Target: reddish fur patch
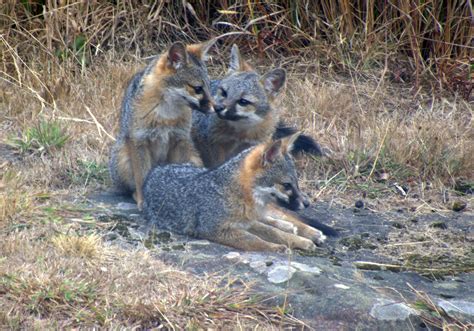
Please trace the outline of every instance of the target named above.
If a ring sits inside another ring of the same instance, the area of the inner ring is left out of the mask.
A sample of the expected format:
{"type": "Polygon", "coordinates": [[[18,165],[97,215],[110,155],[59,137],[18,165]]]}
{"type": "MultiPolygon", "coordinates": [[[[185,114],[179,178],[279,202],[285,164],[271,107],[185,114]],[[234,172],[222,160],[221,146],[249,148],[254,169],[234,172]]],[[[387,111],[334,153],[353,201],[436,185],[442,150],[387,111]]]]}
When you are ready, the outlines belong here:
{"type": "Polygon", "coordinates": [[[262,161],[262,156],[266,146],[265,144],[261,144],[254,148],[245,158],[241,166],[240,171],[238,176],[238,180],[243,192],[244,198],[244,205],[249,208],[249,212],[254,207],[253,188],[257,175],[262,172],[263,168],[262,161]]]}
{"type": "Polygon", "coordinates": [[[241,60],[240,63],[240,71],[243,72],[251,72],[256,70],[246,61],[241,60]]]}
{"type": "Polygon", "coordinates": [[[164,79],[176,73],[175,69],[168,65],[168,52],[166,52],[160,56],[151,72],[144,78],[142,95],[135,102],[134,108],[135,110],[133,121],[133,129],[154,128],[161,126],[173,126],[178,127],[187,125],[190,119],[188,118],[164,119],[157,117],[153,110],[156,106],[162,102],[163,91],[166,87],[164,84],[164,79]]]}
{"type": "Polygon", "coordinates": [[[195,56],[199,59],[202,59],[203,51],[205,44],[201,43],[197,44],[186,45],[186,51],[191,54],[195,56]]]}

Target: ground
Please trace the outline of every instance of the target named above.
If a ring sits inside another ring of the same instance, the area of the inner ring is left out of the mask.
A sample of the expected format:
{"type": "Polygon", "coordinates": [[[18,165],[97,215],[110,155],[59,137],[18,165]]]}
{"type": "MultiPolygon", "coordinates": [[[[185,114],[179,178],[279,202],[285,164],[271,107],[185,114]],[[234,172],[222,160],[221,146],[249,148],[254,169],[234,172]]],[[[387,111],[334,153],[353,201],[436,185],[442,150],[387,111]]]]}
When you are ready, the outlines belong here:
{"type": "MultiPolygon", "coordinates": [[[[142,65],[107,62],[82,74],[52,77],[39,83],[33,69],[18,84],[2,83],[2,118],[0,138],[0,253],[0,326],[5,328],[120,327],[218,327],[226,325],[271,328],[308,326],[318,329],[388,328],[419,329],[450,324],[451,329],[468,329],[473,319],[474,285],[473,214],[472,105],[460,99],[416,93],[381,76],[370,79],[332,74],[301,74],[298,68],[291,68],[286,91],[279,104],[284,120],[313,136],[328,151],[324,158],[302,157],[298,162],[301,186],[312,198],[312,207],[302,212],[340,230],[339,237],[331,238],[311,257],[300,252],[284,255],[239,252],[211,243],[161,232],[151,236],[144,231],[141,218],[130,199],[112,194],[107,167],[108,152],[117,128],[119,104],[126,80],[142,65]]],[[[266,65],[256,65],[261,73],[269,69],[266,65]]],[[[212,74],[217,76],[226,70],[220,67],[212,74]]]]}

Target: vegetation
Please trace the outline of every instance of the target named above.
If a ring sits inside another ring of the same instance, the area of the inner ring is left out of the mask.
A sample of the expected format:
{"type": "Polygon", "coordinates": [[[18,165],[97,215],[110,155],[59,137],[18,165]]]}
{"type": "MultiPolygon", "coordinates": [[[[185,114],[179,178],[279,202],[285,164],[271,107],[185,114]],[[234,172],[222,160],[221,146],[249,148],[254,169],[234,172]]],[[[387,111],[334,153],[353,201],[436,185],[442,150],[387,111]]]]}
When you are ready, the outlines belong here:
{"type": "MultiPolygon", "coordinates": [[[[238,291],[226,277],[200,279],[152,259],[147,251],[130,251],[122,247],[106,245],[91,210],[81,204],[90,192],[107,187],[107,158],[117,125],[123,87],[134,72],[172,41],[196,42],[219,36],[209,68],[213,78],[225,73],[231,44],[237,43],[245,56],[261,73],[277,65],[286,68],[290,76],[285,95],[280,101],[283,118],[317,139],[328,152],[328,157],[320,159],[302,158],[299,163],[303,188],[316,200],[329,200],[352,206],[355,199],[363,199],[369,209],[383,210],[402,207],[417,213],[448,210],[459,201],[468,211],[472,206],[474,138],[472,96],[474,73],[472,53],[473,13],[471,1],[385,1],[311,0],[285,1],[74,1],[2,1],[0,12],[0,328],[125,327],[215,328],[230,323],[244,327],[299,324],[276,309],[263,307],[251,291],[238,291]]],[[[426,267],[430,247],[438,257],[451,256],[456,270],[469,252],[461,239],[452,244],[440,229],[428,229],[423,239],[412,233],[388,239],[390,244],[402,240],[424,242],[417,246],[389,248],[384,253],[400,255],[404,269],[426,267]]]]}

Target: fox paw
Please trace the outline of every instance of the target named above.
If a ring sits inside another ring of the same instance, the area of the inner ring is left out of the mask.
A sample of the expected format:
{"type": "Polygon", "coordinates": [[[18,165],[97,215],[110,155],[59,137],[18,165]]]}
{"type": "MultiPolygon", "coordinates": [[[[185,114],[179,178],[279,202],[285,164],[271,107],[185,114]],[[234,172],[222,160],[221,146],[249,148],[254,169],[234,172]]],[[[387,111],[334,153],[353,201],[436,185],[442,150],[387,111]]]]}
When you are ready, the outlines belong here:
{"type": "Polygon", "coordinates": [[[327,238],[321,231],[317,230],[316,229],[316,233],[312,236],[312,241],[318,245],[322,245],[327,238]]]}
{"type": "Polygon", "coordinates": [[[304,238],[303,237],[296,247],[305,251],[307,251],[314,252],[316,249],[316,245],[311,240],[304,238]]]}

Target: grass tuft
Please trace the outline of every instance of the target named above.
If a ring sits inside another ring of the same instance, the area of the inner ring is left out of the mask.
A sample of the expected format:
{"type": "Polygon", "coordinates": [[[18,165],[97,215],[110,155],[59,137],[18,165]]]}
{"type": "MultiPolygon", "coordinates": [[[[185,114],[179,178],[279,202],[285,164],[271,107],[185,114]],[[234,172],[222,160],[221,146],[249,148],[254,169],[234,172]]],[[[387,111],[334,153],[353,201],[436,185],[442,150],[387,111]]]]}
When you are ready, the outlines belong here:
{"type": "Polygon", "coordinates": [[[42,121],[35,127],[29,127],[24,130],[19,138],[10,138],[10,145],[21,153],[23,154],[27,153],[40,154],[44,152],[50,153],[61,148],[65,145],[69,138],[65,131],[58,122],[50,122],[42,121]]]}

